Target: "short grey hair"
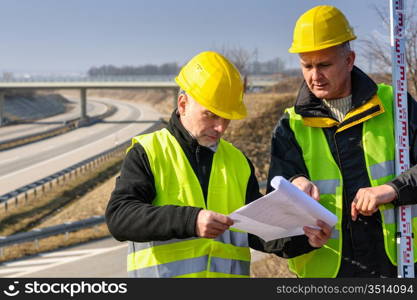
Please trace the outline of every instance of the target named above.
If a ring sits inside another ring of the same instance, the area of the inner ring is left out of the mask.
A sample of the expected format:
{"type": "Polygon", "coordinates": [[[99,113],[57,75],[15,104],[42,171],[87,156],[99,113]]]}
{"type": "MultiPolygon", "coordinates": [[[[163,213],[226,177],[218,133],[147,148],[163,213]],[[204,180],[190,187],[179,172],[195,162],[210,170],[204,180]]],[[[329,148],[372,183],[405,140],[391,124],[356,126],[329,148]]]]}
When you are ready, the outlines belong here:
{"type": "Polygon", "coordinates": [[[182,94],[187,95],[186,91],[180,88],[178,92],[178,97],[182,94]]]}
{"type": "Polygon", "coordinates": [[[351,49],[350,42],[348,41],[346,42],[345,42],[339,45],[340,52],[343,57],[345,57],[349,55],[353,50],[351,49]]]}

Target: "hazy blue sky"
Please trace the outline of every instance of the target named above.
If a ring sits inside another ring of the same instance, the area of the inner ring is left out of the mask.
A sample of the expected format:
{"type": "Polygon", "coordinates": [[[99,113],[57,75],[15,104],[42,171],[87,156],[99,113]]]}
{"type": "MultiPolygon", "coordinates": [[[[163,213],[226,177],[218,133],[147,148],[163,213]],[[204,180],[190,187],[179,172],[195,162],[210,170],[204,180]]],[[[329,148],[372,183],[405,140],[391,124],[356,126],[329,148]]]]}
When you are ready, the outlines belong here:
{"type": "Polygon", "coordinates": [[[373,8],[373,4],[388,6],[389,0],[330,0],[324,1],[314,0],[187,0],[163,1],[159,0],[2,0],[0,4],[0,26],[1,30],[0,57],[0,71],[31,72],[87,71],[89,67],[105,64],[124,65],[140,65],[148,63],[158,64],[166,62],[177,62],[181,65],[200,51],[224,47],[241,47],[251,51],[258,48],[258,57],[261,62],[278,56],[285,60],[288,66],[295,66],[297,60],[295,54],[288,54],[287,50],[291,43],[293,26],[299,15],[315,5],[324,4],[335,5],[345,13],[359,38],[363,38],[377,30],[384,33],[384,29],[373,8]]]}

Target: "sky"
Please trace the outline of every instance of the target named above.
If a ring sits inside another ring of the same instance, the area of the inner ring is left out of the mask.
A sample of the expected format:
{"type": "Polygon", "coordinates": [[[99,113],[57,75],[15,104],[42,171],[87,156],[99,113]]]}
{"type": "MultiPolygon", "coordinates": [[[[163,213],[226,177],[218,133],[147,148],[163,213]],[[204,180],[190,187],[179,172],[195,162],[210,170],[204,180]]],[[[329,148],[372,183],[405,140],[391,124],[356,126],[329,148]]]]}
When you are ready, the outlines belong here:
{"type": "MultiPolygon", "coordinates": [[[[258,61],[266,61],[278,57],[284,60],[288,68],[298,67],[298,60],[296,54],[289,54],[288,49],[291,44],[293,28],[298,17],[307,10],[317,5],[327,4],[336,6],[346,15],[359,40],[378,32],[388,35],[372,5],[382,5],[388,7],[389,0],[290,0],[145,0],[1,0],[0,5],[0,26],[1,30],[0,57],[0,72],[35,73],[86,72],[90,67],[111,64],[116,66],[154,64],[176,62],[181,65],[200,52],[207,50],[218,50],[224,48],[243,48],[250,52],[258,51],[258,61]]],[[[359,57],[357,64],[363,64],[363,68],[367,68],[367,62],[359,57]]],[[[358,50],[360,42],[353,42],[353,48],[358,50]]]]}

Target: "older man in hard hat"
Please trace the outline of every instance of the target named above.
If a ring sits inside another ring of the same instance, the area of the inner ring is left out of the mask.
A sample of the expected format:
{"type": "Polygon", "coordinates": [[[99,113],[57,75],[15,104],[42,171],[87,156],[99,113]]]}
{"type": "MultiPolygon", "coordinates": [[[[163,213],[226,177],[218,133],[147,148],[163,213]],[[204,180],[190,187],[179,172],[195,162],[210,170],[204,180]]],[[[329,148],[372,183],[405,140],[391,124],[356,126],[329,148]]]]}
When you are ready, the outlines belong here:
{"type": "Polygon", "coordinates": [[[249,277],[250,254],[249,242],[254,249],[259,241],[254,237],[229,227],[234,223],[227,215],[238,208],[261,196],[252,164],[241,151],[221,138],[232,119],[243,119],[247,114],[243,99],[243,83],[237,69],[223,56],[215,52],[203,52],[191,59],[182,69],[176,80],[181,89],[178,98],[178,107],[173,113],[166,129],[135,137],[125,159],[106,211],[106,219],[110,231],[117,240],[129,242],[127,264],[129,277],[249,277]]]}
{"type": "MultiPolygon", "coordinates": [[[[355,56],[348,42],[357,38],[344,15],[336,7],[324,5],[311,8],[299,18],[295,26],[292,46],[288,52],[298,53],[304,81],[299,91],[294,107],[287,109],[273,133],[269,180],[278,175],[283,176],[338,216],[338,221],[333,229],[319,220],[317,228],[304,228],[305,234],[281,240],[279,255],[289,259],[289,267],[298,277],[393,277],[397,276],[394,206],[417,203],[417,169],[413,168],[399,177],[395,177],[394,164],[395,147],[392,87],[382,84],[378,85],[360,69],[354,66],[355,56]]],[[[410,160],[413,166],[417,161],[417,103],[409,97],[410,160]]],[[[413,208],[413,230],[416,235],[417,223],[417,210],[413,208]]]]}

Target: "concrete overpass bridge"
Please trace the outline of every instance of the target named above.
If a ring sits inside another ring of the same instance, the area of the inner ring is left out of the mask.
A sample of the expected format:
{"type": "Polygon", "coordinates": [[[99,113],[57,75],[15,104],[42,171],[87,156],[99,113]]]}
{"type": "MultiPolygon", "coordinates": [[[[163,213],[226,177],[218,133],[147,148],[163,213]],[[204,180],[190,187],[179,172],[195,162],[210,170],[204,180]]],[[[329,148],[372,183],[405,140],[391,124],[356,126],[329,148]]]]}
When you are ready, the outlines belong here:
{"type": "MultiPolygon", "coordinates": [[[[43,79],[39,80],[35,79],[16,80],[0,81],[0,126],[4,125],[4,96],[7,90],[32,89],[76,89],[80,91],[81,110],[80,121],[82,123],[89,119],[86,113],[87,95],[87,89],[159,89],[172,90],[174,95],[173,101],[176,103],[176,97],[178,93],[179,87],[174,81],[141,81],[130,78],[126,79],[122,78],[98,78],[94,80],[84,79],[67,79],[43,79]]],[[[249,81],[248,87],[254,89],[260,89],[274,85],[277,82],[269,81],[249,81]]]]}

